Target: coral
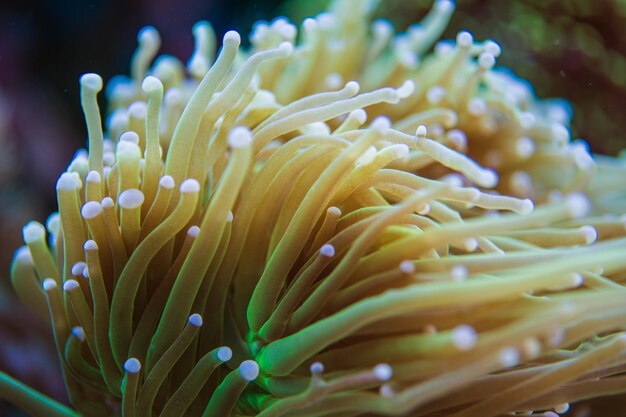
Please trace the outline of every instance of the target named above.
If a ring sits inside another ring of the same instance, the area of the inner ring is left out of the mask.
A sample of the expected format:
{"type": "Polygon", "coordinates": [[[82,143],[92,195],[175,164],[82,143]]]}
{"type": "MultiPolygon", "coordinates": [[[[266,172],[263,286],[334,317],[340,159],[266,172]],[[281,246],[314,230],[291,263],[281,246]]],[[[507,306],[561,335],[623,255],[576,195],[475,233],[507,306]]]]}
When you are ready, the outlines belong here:
{"type": "Polygon", "coordinates": [[[454,9],[452,1],[439,0],[421,23],[396,36],[389,22],[370,19],[378,1],[336,0],[327,12],[304,21],[300,30],[283,18],[257,24],[250,37],[251,50],[240,51],[240,35],[228,31],[217,55],[212,27],[204,21],[195,25],[196,50],[186,66],[171,56],[157,57],[160,40],[154,27],[141,30],[129,77],[120,77],[106,87],[110,111],[103,130],[97,96],[104,84],[96,73],[81,76],[81,99],[88,130],[88,151],[80,150],[57,182],[58,211],[45,224],[30,222],[23,228],[24,246],[15,252],[11,280],[20,299],[52,327],[72,407],[57,403],[1,373],[0,394],[35,416],[327,416],[387,415],[485,417],[532,410],[546,417],[567,411],[570,402],[626,392],[626,306],[624,298],[626,227],[622,160],[592,157],[583,142],[570,140],[567,108],[556,102],[538,101],[527,84],[493,65],[502,49],[493,40],[475,41],[469,32],[460,32],[454,42],[437,42],[454,9]]]}
{"type": "MultiPolygon", "coordinates": [[[[556,0],[552,1],[534,0],[489,1],[477,0],[457,0],[457,10],[443,36],[448,36],[462,29],[471,28],[476,37],[492,37],[507,46],[506,52],[499,61],[501,65],[514,68],[516,73],[531,82],[541,96],[565,97],[570,100],[576,116],[572,121],[572,135],[588,138],[595,152],[614,154],[624,147],[626,142],[621,132],[626,128],[619,114],[620,105],[626,98],[626,51],[622,26],[626,8],[626,2],[622,0],[556,0]]],[[[378,16],[389,16],[398,27],[407,27],[430,8],[432,2],[428,0],[389,0],[382,3],[377,12],[378,16]]],[[[280,10],[289,16],[307,16],[320,11],[324,1],[289,0],[281,4],[280,10]]]]}

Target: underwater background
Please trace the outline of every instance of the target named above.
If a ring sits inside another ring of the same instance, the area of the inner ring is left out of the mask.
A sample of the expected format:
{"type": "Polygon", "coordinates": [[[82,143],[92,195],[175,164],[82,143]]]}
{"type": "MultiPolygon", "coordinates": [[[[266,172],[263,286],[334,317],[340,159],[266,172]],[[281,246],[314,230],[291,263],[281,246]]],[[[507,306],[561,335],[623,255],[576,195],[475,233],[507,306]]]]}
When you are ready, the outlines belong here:
{"type": "MultiPolygon", "coordinates": [[[[7,276],[13,250],[21,244],[21,227],[30,219],[45,220],[45,215],[55,209],[54,184],[77,148],[84,146],[86,134],[79,99],[78,75],[90,71],[98,72],[106,80],[118,74],[127,73],[129,59],[136,46],[135,39],[138,30],[148,24],[155,26],[163,37],[162,51],[182,58],[190,55],[193,45],[190,28],[198,20],[210,20],[219,35],[231,28],[247,34],[255,21],[285,15],[295,23],[323,9],[329,1],[322,0],[228,0],[174,1],[170,0],[26,1],[0,1],[0,224],[0,369],[57,399],[64,401],[64,389],[48,328],[16,301],[7,276]]],[[[504,48],[497,65],[510,68],[533,86],[539,98],[565,98],[573,109],[572,136],[587,139],[593,152],[614,155],[626,146],[626,119],[623,115],[626,93],[626,0],[457,0],[457,9],[443,38],[452,38],[461,29],[470,30],[476,37],[496,39],[504,48]]],[[[399,31],[420,19],[431,5],[432,0],[385,0],[379,14],[390,18],[399,31]]],[[[597,417],[624,416],[626,401],[615,397],[575,406],[569,414],[578,417],[597,417]]],[[[24,416],[0,400],[0,417],[24,416]]]]}

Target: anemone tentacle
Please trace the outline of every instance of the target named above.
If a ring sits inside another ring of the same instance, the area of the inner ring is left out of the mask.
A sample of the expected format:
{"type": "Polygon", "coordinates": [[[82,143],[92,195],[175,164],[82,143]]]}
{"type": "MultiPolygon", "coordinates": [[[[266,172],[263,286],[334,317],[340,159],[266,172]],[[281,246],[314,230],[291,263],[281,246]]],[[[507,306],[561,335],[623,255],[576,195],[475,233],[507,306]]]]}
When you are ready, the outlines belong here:
{"type": "Polygon", "coordinates": [[[437,0],[421,24],[397,35],[388,21],[371,21],[378,0],[335,0],[328,12],[305,20],[300,29],[283,18],[255,25],[249,50],[240,50],[241,36],[232,31],[225,34],[221,51],[215,55],[213,28],[205,21],[194,26],[195,49],[187,66],[172,57],[156,58],[161,38],[152,26],[141,30],[129,77],[107,90],[110,116],[102,117],[96,100],[104,81],[94,73],[81,76],[81,98],[88,130],[88,152],[80,151],[57,182],[58,210],[44,226],[34,221],[23,227],[24,246],[15,253],[11,274],[18,297],[51,325],[72,407],[60,405],[0,372],[0,395],[35,416],[144,416],[417,416],[490,417],[532,411],[547,416],[566,411],[569,402],[626,392],[626,256],[626,193],[624,160],[591,156],[583,142],[572,140],[564,120],[556,120],[526,84],[495,66],[502,49],[493,40],[476,41],[469,32],[460,32],[454,41],[437,41],[454,10],[453,1],[437,0]]]}

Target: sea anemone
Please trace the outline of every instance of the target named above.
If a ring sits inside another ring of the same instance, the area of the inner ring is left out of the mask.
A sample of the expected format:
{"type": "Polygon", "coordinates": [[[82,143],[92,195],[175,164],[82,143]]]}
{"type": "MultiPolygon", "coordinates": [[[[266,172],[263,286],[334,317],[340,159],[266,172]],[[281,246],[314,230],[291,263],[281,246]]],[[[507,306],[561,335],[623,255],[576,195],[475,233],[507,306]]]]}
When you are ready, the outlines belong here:
{"type": "Polygon", "coordinates": [[[388,21],[369,21],[376,1],[336,0],[328,12],[304,21],[300,32],[284,18],[256,24],[248,52],[239,51],[240,35],[228,31],[216,60],[212,27],[204,21],[194,26],[196,48],[186,67],[172,56],[155,58],[160,42],[155,28],[142,29],[129,78],[119,78],[107,87],[110,112],[104,133],[97,98],[104,84],[95,73],[81,76],[81,98],[88,130],[88,151],[80,150],[57,182],[58,210],[45,225],[32,221],[23,228],[24,244],[15,254],[11,280],[21,300],[51,324],[72,408],[55,402],[1,373],[0,395],[36,416],[334,416],[387,415],[485,417],[532,411],[547,417],[567,410],[569,402],[626,392],[626,306],[623,282],[626,278],[624,199],[624,163],[609,158],[596,163],[583,143],[570,141],[566,108],[537,101],[528,85],[494,66],[501,47],[493,41],[475,42],[470,32],[459,32],[455,42],[436,42],[454,9],[452,1],[438,0],[422,22],[396,37],[388,21]]]}

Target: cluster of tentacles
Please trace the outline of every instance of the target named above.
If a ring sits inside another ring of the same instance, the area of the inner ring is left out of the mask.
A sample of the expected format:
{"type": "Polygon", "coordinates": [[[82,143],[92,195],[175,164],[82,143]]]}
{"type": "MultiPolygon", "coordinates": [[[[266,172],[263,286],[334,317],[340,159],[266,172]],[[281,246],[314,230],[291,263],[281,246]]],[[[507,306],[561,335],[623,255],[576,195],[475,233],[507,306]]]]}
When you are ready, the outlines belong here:
{"type": "Polygon", "coordinates": [[[81,97],[89,135],[88,151],[80,150],[57,182],[58,210],[44,225],[33,221],[24,227],[25,246],[17,251],[12,268],[12,282],[21,299],[52,326],[72,408],[58,404],[1,373],[0,394],[37,416],[362,416],[387,415],[483,417],[530,411],[547,417],[567,410],[569,402],[626,391],[626,240],[624,162],[611,159],[593,160],[583,142],[570,141],[567,110],[556,103],[537,101],[526,84],[493,66],[501,48],[493,41],[475,42],[469,32],[460,32],[455,42],[436,42],[454,9],[451,1],[439,0],[421,23],[396,36],[388,21],[370,21],[376,1],[336,0],[329,12],[303,21],[300,30],[283,18],[254,27],[250,51],[239,51],[240,35],[228,31],[215,58],[215,35],[206,21],[195,26],[196,50],[186,66],[171,56],[157,57],[159,38],[155,28],[142,29],[130,76],[110,82],[106,96],[112,108],[103,128],[97,97],[103,86],[100,76],[88,73],[81,78],[81,97]]]}

